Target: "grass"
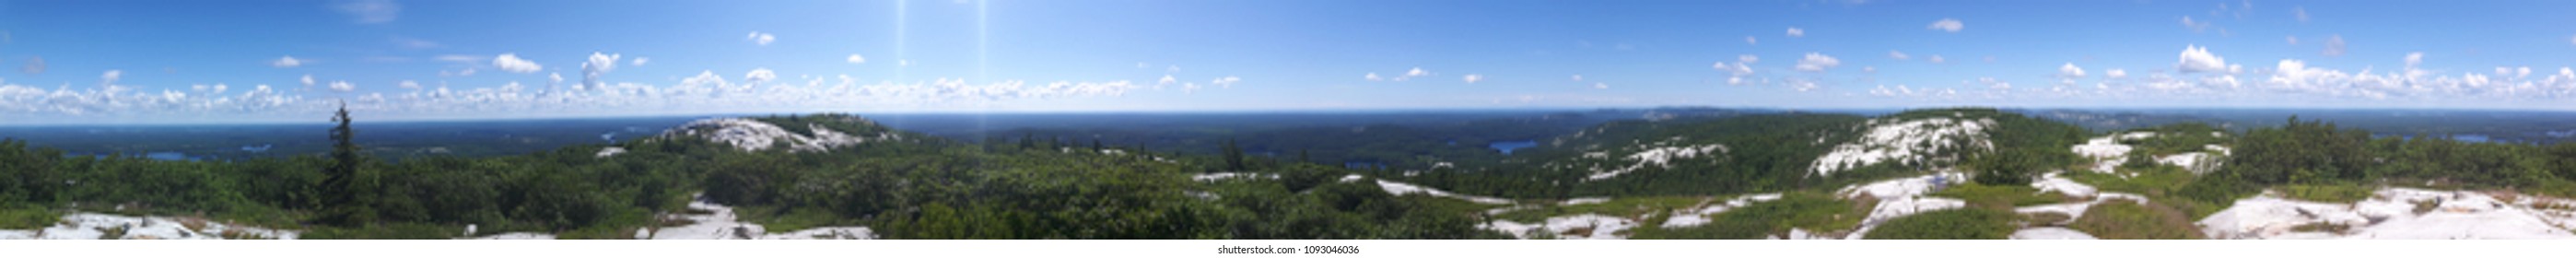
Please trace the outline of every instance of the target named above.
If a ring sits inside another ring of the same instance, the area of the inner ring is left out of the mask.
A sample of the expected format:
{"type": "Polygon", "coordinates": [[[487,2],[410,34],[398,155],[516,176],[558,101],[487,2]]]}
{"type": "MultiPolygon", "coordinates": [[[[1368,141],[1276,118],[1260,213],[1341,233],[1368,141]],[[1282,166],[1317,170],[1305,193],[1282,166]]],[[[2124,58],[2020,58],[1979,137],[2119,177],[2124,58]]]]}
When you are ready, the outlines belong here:
{"type": "Polygon", "coordinates": [[[2009,211],[1980,208],[1962,208],[1928,212],[1893,219],[1881,224],[1866,235],[1866,239],[2006,239],[2017,227],[2015,221],[2021,216],[2009,211]]]}
{"type": "Polygon", "coordinates": [[[1644,225],[1631,230],[1633,239],[1759,239],[1786,233],[1792,228],[1803,229],[1815,232],[1832,232],[1849,230],[1857,227],[1861,219],[1866,217],[1870,203],[1861,203],[1837,199],[1821,192],[1790,192],[1778,200],[1756,203],[1709,216],[1710,224],[1694,227],[1669,229],[1661,228],[1659,223],[1644,225]]]}
{"type": "Polygon", "coordinates": [[[819,209],[793,209],[782,213],[779,208],[769,207],[762,207],[758,208],[736,208],[737,214],[743,221],[761,225],[769,232],[789,232],[817,227],[853,224],[853,221],[845,221],[835,214],[819,209]]]}
{"type": "Polygon", "coordinates": [[[50,226],[61,220],[61,213],[39,207],[25,207],[17,208],[0,209],[0,229],[36,229],[50,226]]]}
{"type": "Polygon", "coordinates": [[[1686,209],[1707,200],[1723,201],[1728,198],[1714,198],[1699,196],[1656,196],[1654,197],[1629,197],[1613,198],[1606,202],[1576,205],[1548,205],[1544,207],[1518,210],[1497,214],[1494,218],[1520,222],[1543,221],[1547,218],[1570,215],[1587,214],[1598,214],[1622,217],[1639,217],[1650,214],[1661,214],[1676,210],[1686,209]]]}
{"type": "Polygon", "coordinates": [[[2122,173],[2135,173],[2134,177],[2124,178],[2112,174],[2081,171],[2060,174],[2070,180],[2093,186],[2101,191],[2131,193],[2146,195],[2162,195],[2178,189],[2192,181],[2195,175],[2178,167],[2167,165],[2160,165],[2147,168],[2121,168],[2122,173]]]}
{"type": "Polygon", "coordinates": [[[2091,207],[2082,217],[2068,227],[2090,234],[2100,239],[2199,239],[2204,238],[2184,212],[2170,207],[2155,205],[2144,205],[2128,201],[2107,201],[2091,207]]]}
{"type": "Polygon", "coordinates": [[[1964,200],[1972,206],[1992,208],[2009,209],[2013,207],[2058,203],[2072,201],[2062,195],[2052,194],[2042,194],[2032,187],[2016,185],[1994,186],[1979,184],[1963,184],[1930,194],[1928,196],[1954,198],[1964,200]]]}
{"type": "Polygon", "coordinates": [[[2291,185],[2281,186],[2276,189],[2287,198],[2293,199],[2332,203],[2351,203],[2365,200],[2373,196],[2373,189],[2369,187],[2356,185],[2291,185]]]}

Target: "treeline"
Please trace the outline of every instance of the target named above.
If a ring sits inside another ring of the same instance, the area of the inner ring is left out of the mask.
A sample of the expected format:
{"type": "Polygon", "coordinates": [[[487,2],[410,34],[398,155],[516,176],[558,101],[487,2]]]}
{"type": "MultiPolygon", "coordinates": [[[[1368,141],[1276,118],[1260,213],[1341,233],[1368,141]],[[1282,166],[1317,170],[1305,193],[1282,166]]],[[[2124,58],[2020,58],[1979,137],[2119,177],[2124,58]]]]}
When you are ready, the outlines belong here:
{"type": "Polygon", "coordinates": [[[2576,165],[2576,143],[2541,145],[2505,143],[2467,143],[2440,136],[2419,135],[2411,137],[2371,137],[2372,133],[2362,130],[2341,128],[2324,121],[2302,121],[2293,115],[2283,126],[2253,129],[2235,141],[2234,153],[2217,172],[2202,176],[2183,189],[2183,195],[2206,201],[2233,201],[2274,185],[2374,185],[2497,188],[2561,196],[2576,196],[2576,165]]]}
{"type": "MultiPolygon", "coordinates": [[[[339,163],[322,155],[238,161],[160,161],[128,157],[67,156],[58,150],[28,146],[21,140],[0,141],[0,209],[199,216],[259,226],[307,230],[306,238],[454,238],[464,225],[477,225],[483,234],[517,231],[551,232],[565,238],[628,238],[639,228],[670,225],[660,215],[695,212],[684,207],[693,195],[742,208],[743,216],[779,232],[807,226],[868,225],[887,238],[1122,239],[1264,239],[1487,238],[1500,236],[1472,228],[1482,207],[1456,200],[1415,195],[1392,197],[1373,183],[1332,180],[1352,172],[1331,166],[1272,161],[1254,163],[1262,173],[1278,173],[1297,180],[1231,180],[1205,184],[1189,176],[1222,168],[1216,157],[1171,155],[1140,150],[1067,144],[979,145],[901,132],[903,140],[879,140],[824,152],[740,151],[724,144],[692,138],[653,138],[608,145],[571,146],[548,152],[490,158],[424,157],[395,163],[360,155],[344,193],[330,189],[325,171],[339,163]],[[601,155],[608,146],[626,149],[622,154],[601,155]]],[[[821,128],[868,137],[888,130],[851,115],[763,117],[785,128],[821,128]]]]}

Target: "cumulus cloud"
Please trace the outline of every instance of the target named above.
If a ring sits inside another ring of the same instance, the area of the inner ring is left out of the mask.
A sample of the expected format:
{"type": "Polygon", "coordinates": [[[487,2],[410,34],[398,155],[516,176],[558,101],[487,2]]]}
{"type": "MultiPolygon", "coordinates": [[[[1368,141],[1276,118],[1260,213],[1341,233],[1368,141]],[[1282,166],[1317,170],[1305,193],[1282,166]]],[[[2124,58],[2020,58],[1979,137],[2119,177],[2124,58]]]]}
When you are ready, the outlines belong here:
{"type": "Polygon", "coordinates": [[[614,70],[622,54],[605,54],[598,52],[594,52],[583,64],[583,76],[584,80],[582,84],[576,87],[576,89],[595,89],[606,85],[600,79],[604,74],[614,70]]]}
{"type": "Polygon", "coordinates": [[[1930,24],[1927,28],[1929,29],[1955,33],[1963,29],[1964,25],[1960,20],[1949,18],[1943,18],[1945,19],[1938,20],[1930,24]]]}
{"type": "Polygon", "coordinates": [[[2421,52],[2410,52],[2405,56],[2404,61],[2406,67],[2410,69],[2420,64],[2424,58],[2424,54],[2421,52]]]}
{"type": "Polygon", "coordinates": [[[2071,63],[2066,63],[2060,67],[2057,74],[2059,77],[2074,78],[2079,78],[2087,76],[2085,70],[2071,63]]]}
{"type": "Polygon", "coordinates": [[[651,60],[647,57],[641,57],[639,56],[632,60],[630,64],[632,66],[640,66],[645,65],[651,60]]]}
{"type": "Polygon", "coordinates": [[[1910,60],[1911,56],[1905,53],[1899,51],[1891,50],[1888,55],[1890,58],[1900,60],[1910,60]]]}
{"type": "MultiPolygon", "coordinates": [[[[1165,75],[1157,80],[1156,86],[1167,85],[1178,82],[1176,78],[1170,75],[1165,75]]],[[[1372,72],[1371,76],[1374,78],[1374,74],[1372,72]]]]}
{"type": "Polygon", "coordinates": [[[1477,74],[1468,74],[1462,77],[1462,81],[1472,84],[1480,81],[1484,79],[1483,75],[1477,74]]]}
{"type": "MultiPolygon", "coordinates": [[[[1368,81],[1380,81],[1384,79],[1379,75],[1373,72],[1371,72],[1364,75],[1364,79],[1368,81]]],[[[1165,78],[1169,78],[1168,74],[1165,78]]]]}
{"type": "Polygon", "coordinates": [[[1805,35],[1805,31],[1803,29],[1796,27],[1789,27],[1786,31],[1786,36],[1795,38],[1798,37],[1802,37],[1805,35]]]}
{"type": "Polygon", "coordinates": [[[769,69],[763,68],[757,68],[750,71],[744,77],[747,84],[757,84],[768,81],[774,80],[778,77],[775,72],[769,69]]]}
{"type": "Polygon", "coordinates": [[[1827,69],[1840,65],[1839,60],[1829,56],[1814,52],[1810,52],[1794,66],[1794,70],[1810,72],[1821,72],[1827,69]]]}
{"type": "Polygon", "coordinates": [[[290,56],[285,56],[273,61],[270,64],[274,67],[285,68],[301,66],[307,60],[300,60],[290,56]]]}
{"type": "Polygon", "coordinates": [[[120,70],[106,70],[101,76],[101,85],[113,85],[121,79],[123,72],[120,70]]]}
{"type": "Polygon", "coordinates": [[[758,31],[753,31],[747,35],[746,39],[755,43],[761,46],[765,46],[770,44],[775,41],[776,38],[774,34],[760,32],[758,31]]]}
{"type": "Polygon", "coordinates": [[[405,89],[421,89],[421,87],[416,81],[410,80],[405,80],[398,82],[398,87],[405,89]]]}
{"type": "Polygon", "coordinates": [[[2105,77],[2111,79],[2118,79],[2125,78],[2128,74],[2122,69],[2108,69],[2104,71],[2105,77]]]}
{"type": "Polygon", "coordinates": [[[346,0],[333,4],[333,9],[352,17],[356,23],[366,24],[383,23],[394,21],[398,16],[401,10],[401,6],[392,0],[346,0]]]}
{"type": "Polygon", "coordinates": [[[2346,44],[2344,39],[2338,35],[2332,35],[2325,43],[2324,49],[2321,52],[2322,55],[2329,56],[2340,56],[2346,54],[2346,44]]]}
{"type": "Polygon", "coordinates": [[[542,66],[532,61],[519,58],[513,53],[506,53],[499,55],[492,59],[491,65],[504,71],[527,74],[536,72],[542,70],[542,66]]]}
{"type": "Polygon", "coordinates": [[[2204,48],[2193,45],[2187,45],[2187,47],[2179,56],[2178,70],[2186,73],[2197,72],[2224,72],[2228,70],[2223,58],[2213,54],[2204,48]]]}
{"type": "Polygon", "coordinates": [[[316,81],[312,75],[307,74],[300,77],[299,81],[303,86],[308,88],[316,85],[316,81]]]}
{"type": "Polygon", "coordinates": [[[845,62],[855,64],[861,64],[866,62],[866,59],[862,55],[858,54],[851,54],[845,58],[845,62]]]}
{"type": "Polygon", "coordinates": [[[355,90],[355,85],[351,83],[344,81],[334,81],[330,83],[328,88],[331,90],[341,92],[349,92],[355,90]]]}

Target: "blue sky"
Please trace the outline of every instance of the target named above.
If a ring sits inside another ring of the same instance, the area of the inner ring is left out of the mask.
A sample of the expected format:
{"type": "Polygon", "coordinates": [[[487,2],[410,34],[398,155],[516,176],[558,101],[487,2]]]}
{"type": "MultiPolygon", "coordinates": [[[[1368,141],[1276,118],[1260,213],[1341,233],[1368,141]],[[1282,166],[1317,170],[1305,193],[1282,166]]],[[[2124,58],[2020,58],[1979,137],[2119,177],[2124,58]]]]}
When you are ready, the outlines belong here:
{"type": "Polygon", "coordinates": [[[2014,107],[2244,107],[2572,109],[2576,104],[2576,37],[2576,1],[2544,1],[1147,1],[20,1],[0,0],[0,68],[0,123],[185,123],[317,120],[341,100],[366,117],[395,120],[809,112],[1017,112],[1478,109],[1698,106],[1809,108],[1864,108],[1974,105],[2014,107]]]}

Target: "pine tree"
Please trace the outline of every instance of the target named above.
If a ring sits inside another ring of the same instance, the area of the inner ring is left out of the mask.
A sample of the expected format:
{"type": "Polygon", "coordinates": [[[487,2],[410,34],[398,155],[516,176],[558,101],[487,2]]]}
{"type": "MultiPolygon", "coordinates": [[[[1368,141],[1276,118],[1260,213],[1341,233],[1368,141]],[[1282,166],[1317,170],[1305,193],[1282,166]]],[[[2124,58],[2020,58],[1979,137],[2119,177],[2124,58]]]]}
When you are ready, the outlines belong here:
{"type": "Polygon", "coordinates": [[[1096,138],[1091,141],[1091,150],[1094,152],[1098,152],[1102,150],[1103,146],[1101,142],[1096,138]]]}
{"type": "Polygon", "coordinates": [[[1229,139],[1221,144],[1221,151],[1228,170],[1240,171],[1245,169],[1242,151],[1233,139],[1229,139]]]}
{"type": "MultiPolygon", "coordinates": [[[[324,172],[325,179],[323,183],[324,207],[330,209],[364,208],[356,204],[359,199],[353,186],[357,180],[357,167],[360,161],[359,147],[353,143],[354,133],[350,126],[352,122],[344,102],[331,120],[337,124],[330,132],[330,139],[335,143],[330,156],[332,162],[324,172]]],[[[337,212],[329,221],[338,224],[351,224],[357,222],[355,218],[364,216],[350,212],[337,212]]]]}

